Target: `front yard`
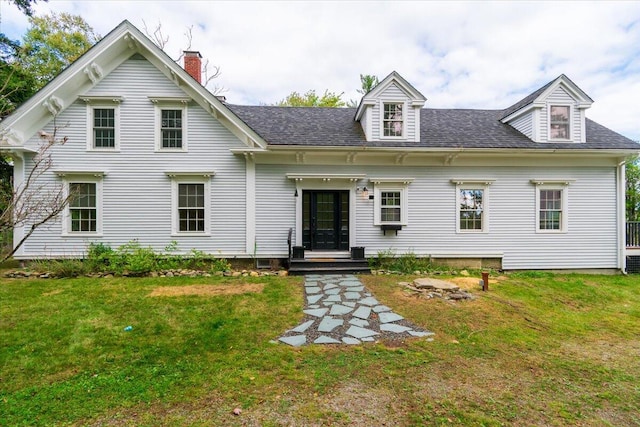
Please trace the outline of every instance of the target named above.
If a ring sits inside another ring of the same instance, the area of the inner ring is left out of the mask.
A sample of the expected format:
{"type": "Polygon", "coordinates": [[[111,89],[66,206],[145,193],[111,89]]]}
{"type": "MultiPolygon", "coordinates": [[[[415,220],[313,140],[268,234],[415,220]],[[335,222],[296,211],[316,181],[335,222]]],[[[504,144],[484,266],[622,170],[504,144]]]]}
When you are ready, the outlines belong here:
{"type": "Polygon", "coordinates": [[[290,277],[200,278],[0,279],[0,425],[144,425],[245,425],[268,426],[291,425],[361,426],[382,425],[558,425],[617,426],[640,425],[640,277],[532,274],[512,274],[492,285],[488,294],[475,290],[476,300],[457,303],[411,296],[396,283],[410,276],[364,276],[360,278],[379,300],[418,325],[436,333],[434,342],[418,339],[354,346],[309,346],[297,348],[271,343],[284,331],[297,325],[302,317],[302,278],[290,277]]]}

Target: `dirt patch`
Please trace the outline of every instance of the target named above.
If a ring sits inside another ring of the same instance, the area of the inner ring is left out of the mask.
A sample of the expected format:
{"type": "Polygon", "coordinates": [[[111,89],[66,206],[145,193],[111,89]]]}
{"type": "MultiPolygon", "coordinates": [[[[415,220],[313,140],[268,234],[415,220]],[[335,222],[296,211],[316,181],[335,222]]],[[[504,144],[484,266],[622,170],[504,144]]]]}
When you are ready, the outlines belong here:
{"type": "Polygon", "coordinates": [[[51,296],[59,294],[63,292],[63,290],[62,289],[59,289],[44,293],[43,292],[42,296],[51,296]]]}
{"type": "MultiPolygon", "coordinates": [[[[447,279],[447,281],[455,284],[462,289],[469,290],[477,290],[481,289],[480,282],[481,278],[471,277],[455,277],[457,278],[447,279]]],[[[497,284],[505,277],[500,276],[495,278],[489,278],[489,286],[497,284]]]]}
{"type": "Polygon", "coordinates": [[[261,293],[264,288],[265,284],[241,284],[230,286],[210,285],[197,285],[181,286],[159,287],[155,289],[148,295],[152,297],[167,297],[190,296],[208,296],[231,295],[235,295],[249,293],[261,293]]]}

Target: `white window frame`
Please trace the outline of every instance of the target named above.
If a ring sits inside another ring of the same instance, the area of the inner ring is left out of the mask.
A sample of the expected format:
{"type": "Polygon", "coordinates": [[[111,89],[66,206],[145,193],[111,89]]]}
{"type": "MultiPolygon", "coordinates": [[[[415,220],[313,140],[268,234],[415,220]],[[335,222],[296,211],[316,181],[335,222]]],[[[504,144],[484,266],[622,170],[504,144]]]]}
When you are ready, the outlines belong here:
{"type": "Polygon", "coordinates": [[[92,174],[86,173],[60,173],[64,178],[63,182],[65,199],[70,193],[70,184],[74,184],[91,183],[96,185],[96,232],[86,232],[82,231],[78,232],[72,231],[71,222],[71,208],[69,203],[67,203],[63,214],[62,229],[62,235],[65,237],[102,237],[103,233],[103,173],[98,173],[92,174]]]}
{"type": "Polygon", "coordinates": [[[112,152],[120,152],[120,104],[123,100],[122,97],[99,97],[83,97],[82,99],[87,104],[86,147],[87,151],[112,152]],[[114,147],[95,147],[94,122],[94,113],[95,109],[114,109],[114,147]]]}
{"type": "Polygon", "coordinates": [[[408,186],[413,179],[414,178],[409,178],[405,179],[370,179],[370,181],[374,183],[374,225],[400,225],[404,226],[408,225],[408,210],[409,206],[408,199],[408,186]],[[400,221],[381,221],[381,215],[382,204],[381,201],[381,192],[400,191],[400,221]]]}
{"type": "Polygon", "coordinates": [[[548,140],[550,141],[554,141],[569,142],[573,141],[574,136],[573,119],[573,105],[565,103],[549,103],[547,109],[547,124],[548,140]],[[569,138],[551,138],[551,126],[552,125],[551,118],[551,111],[552,107],[568,107],[569,111],[568,116],[568,126],[569,138]]]}
{"type": "Polygon", "coordinates": [[[406,139],[407,135],[408,104],[405,100],[381,100],[379,105],[380,111],[380,129],[379,131],[380,139],[391,140],[399,140],[406,139]],[[384,133],[384,108],[385,104],[398,104],[402,105],[402,136],[385,136],[384,133]]]}
{"type": "Polygon", "coordinates": [[[171,179],[171,189],[172,193],[171,200],[171,233],[173,237],[184,236],[211,236],[211,177],[214,173],[204,173],[184,174],[166,173],[171,179]],[[180,231],[179,216],[179,184],[204,184],[204,231],[180,231]]]}
{"type": "Polygon", "coordinates": [[[532,183],[536,185],[535,224],[536,233],[547,234],[560,234],[568,232],[568,219],[569,215],[568,206],[568,189],[569,181],[550,181],[532,180],[532,183]],[[540,229],[540,214],[541,192],[544,190],[561,191],[561,210],[560,229],[540,229]]]}
{"type": "Polygon", "coordinates": [[[188,152],[188,99],[158,98],[150,98],[155,107],[155,122],[154,126],[155,138],[155,152],[170,153],[188,152]],[[162,148],[162,110],[181,110],[182,130],[182,147],[178,148],[162,148]]]}
{"type": "Polygon", "coordinates": [[[475,182],[457,182],[455,198],[456,206],[456,232],[463,234],[472,233],[470,234],[485,233],[489,232],[489,185],[475,182]],[[464,229],[460,227],[460,214],[461,210],[460,205],[460,192],[463,190],[483,190],[482,203],[481,229],[464,229]]]}

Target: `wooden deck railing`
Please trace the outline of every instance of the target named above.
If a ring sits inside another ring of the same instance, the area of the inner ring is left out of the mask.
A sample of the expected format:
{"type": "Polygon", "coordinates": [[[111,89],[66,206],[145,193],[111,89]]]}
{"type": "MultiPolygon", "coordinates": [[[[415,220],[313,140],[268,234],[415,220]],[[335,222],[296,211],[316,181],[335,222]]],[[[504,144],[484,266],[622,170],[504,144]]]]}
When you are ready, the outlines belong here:
{"type": "Polygon", "coordinates": [[[626,246],[629,247],[640,248],[640,221],[633,222],[626,222],[626,246]]]}

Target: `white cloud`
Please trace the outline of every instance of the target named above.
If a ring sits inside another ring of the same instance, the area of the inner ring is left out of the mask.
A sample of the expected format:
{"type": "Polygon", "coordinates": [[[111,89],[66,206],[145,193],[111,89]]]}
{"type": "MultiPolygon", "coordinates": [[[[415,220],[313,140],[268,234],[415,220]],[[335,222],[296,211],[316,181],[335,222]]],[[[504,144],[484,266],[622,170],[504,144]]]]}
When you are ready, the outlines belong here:
{"type": "MultiPolygon", "coordinates": [[[[307,90],[345,92],[345,99],[358,99],[359,73],[375,74],[382,78],[395,69],[428,98],[427,108],[505,108],[562,73],[567,75],[596,101],[587,116],[633,139],[640,139],[639,108],[633,94],[640,93],[640,2],[248,2],[110,1],[52,1],[35,6],[38,13],[66,11],[81,15],[103,36],[125,18],[141,29],[143,19],[151,28],[161,21],[164,33],[171,38],[167,53],[176,57],[183,45],[185,28],[193,25],[193,49],[197,49],[213,63],[222,66],[222,75],[215,83],[226,87],[228,100],[235,103],[275,103],[293,90],[303,92],[307,90]]],[[[27,22],[11,5],[2,2],[2,30],[15,38],[26,30],[27,22]]]]}

